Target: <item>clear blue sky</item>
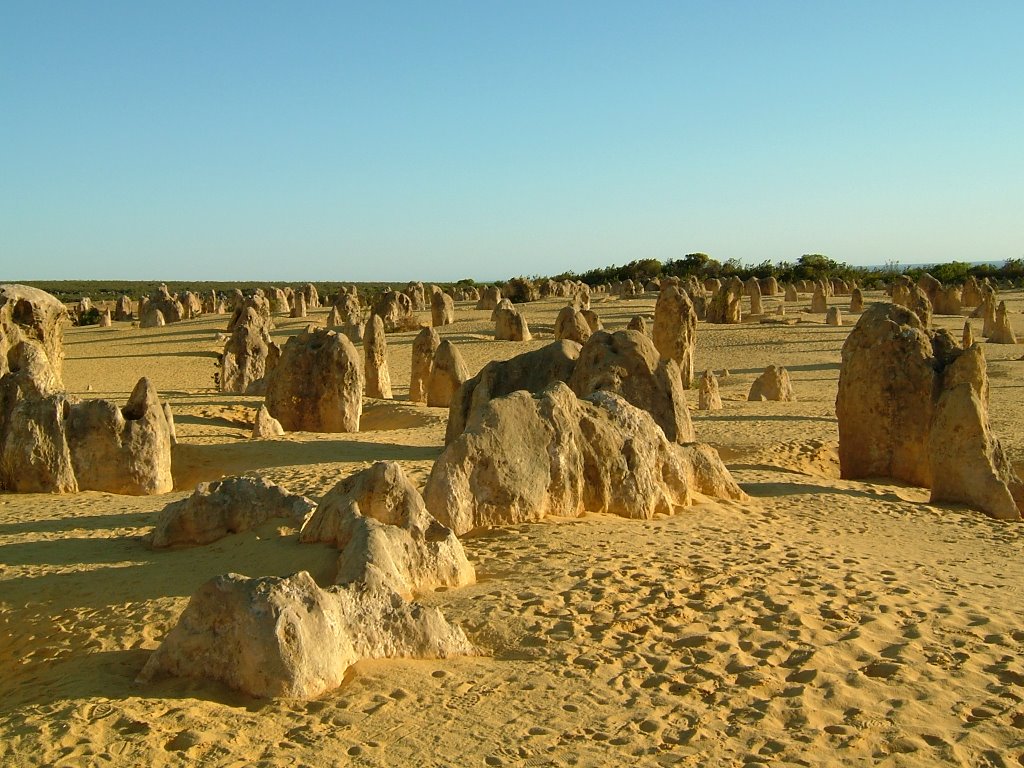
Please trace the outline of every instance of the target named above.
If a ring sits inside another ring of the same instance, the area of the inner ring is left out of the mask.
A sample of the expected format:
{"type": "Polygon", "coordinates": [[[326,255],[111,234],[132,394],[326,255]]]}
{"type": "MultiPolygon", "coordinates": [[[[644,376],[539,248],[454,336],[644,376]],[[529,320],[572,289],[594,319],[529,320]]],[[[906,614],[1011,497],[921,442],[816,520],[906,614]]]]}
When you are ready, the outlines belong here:
{"type": "Polygon", "coordinates": [[[860,265],[1024,257],[1024,2],[903,1],[511,2],[67,2],[0,0],[0,278],[439,280],[545,274],[704,251],[721,260],[793,260],[812,251],[860,265]]]}

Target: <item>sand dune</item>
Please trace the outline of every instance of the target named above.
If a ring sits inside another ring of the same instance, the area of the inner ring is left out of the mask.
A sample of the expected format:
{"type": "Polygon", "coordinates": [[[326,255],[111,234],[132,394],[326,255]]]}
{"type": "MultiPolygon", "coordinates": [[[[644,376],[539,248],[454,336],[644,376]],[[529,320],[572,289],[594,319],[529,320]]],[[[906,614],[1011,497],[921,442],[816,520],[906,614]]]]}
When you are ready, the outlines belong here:
{"type": "MultiPolygon", "coordinates": [[[[421,596],[463,627],[482,655],[453,661],[361,661],[341,688],[311,702],[251,699],[215,684],[170,678],[137,685],[134,678],[199,585],[216,574],[282,575],[305,569],[328,584],[338,552],[329,545],[301,544],[281,521],[201,547],[154,552],[141,542],[162,506],[189,493],[197,482],[252,471],[316,499],[349,473],[382,459],[396,459],[421,487],[442,445],[447,411],[407,403],[412,331],[387,337],[395,401],[367,401],[360,434],[293,434],[261,442],[248,439],[259,398],[215,392],[212,379],[225,317],[207,317],[160,328],[73,328],[66,334],[65,380],[74,394],[124,401],[140,375],[149,376],[174,410],[179,444],[174,457],[175,492],[164,497],[0,495],[0,764],[6,765],[632,765],[781,765],[998,766],[1024,763],[1024,611],[1020,607],[1024,526],[993,521],[968,508],[928,505],[928,491],[889,483],[839,480],[834,405],[842,344],[857,316],[838,329],[809,313],[796,325],[699,326],[696,369],[730,370],[720,381],[724,410],[691,413],[698,438],[716,446],[750,501],[708,502],[647,522],[597,515],[494,530],[463,540],[479,577],[476,586],[421,596]],[[793,403],[746,402],[748,386],[770,362],[788,367],[799,399],[793,403]]],[[[489,314],[459,302],[456,323],[437,330],[458,345],[471,371],[549,342],[560,299],[523,307],[536,339],[523,343],[491,341],[489,314]]],[[[992,424],[1018,467],[1024,464],[1024,363],[1020,346],[988,345],[992,424]]],[[[634,314],[653,314],[654,298],[599,299],[593,303],[608,329],[622,328],[634,314]]],[[[278,341],[327,316],[321,308],[307,321],[276,317],[278,341]]],[[[1019,333],[1024,295],[1005,294],[1019,333]]],[[[964,317],[937,317],[958,338],[964,317]]],[[[763,299],[769,313],[779,299],[763,299]]]]}

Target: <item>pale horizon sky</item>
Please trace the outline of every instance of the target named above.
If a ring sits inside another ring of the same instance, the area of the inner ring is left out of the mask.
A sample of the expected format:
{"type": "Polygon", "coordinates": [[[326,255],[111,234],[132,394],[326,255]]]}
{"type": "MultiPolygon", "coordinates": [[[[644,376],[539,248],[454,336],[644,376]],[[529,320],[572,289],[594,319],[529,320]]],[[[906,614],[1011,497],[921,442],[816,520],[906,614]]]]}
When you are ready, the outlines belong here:
{"type": "Polygon", "coordinates": [[[0,278],[72,279],[445,281],[584,270],[649,257],[665,260],[696,251],[751,264],[821,253],[850,264],[999,261],[1024,255],[1024,2],[637,2],[143,3],[4,0],[0,10],[0,278]]]}

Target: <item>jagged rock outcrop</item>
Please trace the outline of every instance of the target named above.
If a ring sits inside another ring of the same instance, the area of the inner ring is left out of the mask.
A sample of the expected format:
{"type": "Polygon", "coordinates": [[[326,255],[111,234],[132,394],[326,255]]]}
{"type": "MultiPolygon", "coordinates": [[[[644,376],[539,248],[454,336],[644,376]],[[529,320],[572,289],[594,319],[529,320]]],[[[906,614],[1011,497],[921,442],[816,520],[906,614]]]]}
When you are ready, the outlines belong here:
{"type": "Polygon", "coordinates": [[[679,368],[682,386],[687,389],[692,387],[694,371],[694,355],[696,346],[697,324],[697,317],[689,297],[685,292],[672,285],[667,285],[659,294],[655,308],[653,328],[653,343],[662,359],[675,361],[679,368]]]}
{"type": "Polygon", "coordinates": [[[743,289],[743,284],[739,279],[734,277],[724,285],[715,293],[707,307],[706,314],[708,322],[718,324],[737,324],[742,322],[742,307],[741,300],[743,289]]]}
{"type": "Polygon", "coordinates": [[[377,588],[385,587],[411,599],[414,593],[445,587],[460,587],[475,583],[475,571],[453,531],[442,525],[429,514],[419,492],[395,462],[378,462],[370,467],[347,477],[326,494],[316,511],[303,526],[300,535],[301,542],[329,542],[340,550],[335,583],[377,588]]]}
{"type": "Polygon", "coordinates": [[[582,346],[569,340],[560,340],[536,350],[518,355],[506,361],[491,361],[475,376],[467,380],[456,393],[450,406],[444,443],[450,443],[462,433],[468,423],[483,410],[491,399],[507,395],[516,390],[524,390],[535,393],[543,390],[555,381],[567,382],[572,374],[582,346]]]}
{"type": "Polygon", "coordinates": [[[536,396],[522,390],[491,401],[456,440],[449,444],[434,465],[423,494],[428,509],[442,523],[460,534],[485,526],[514,524],[542,519],[550,515],[573,517],[589,512],[607,512],[630,518],[647,519],[692,503],[695,493],[734,499],[745,497],[714,450],[701,444],[680,445],[670,442],[648,413],[633,406],[614,393],[601,391],[579,400],[567,386],[558,381],[536,396]]]}
{"type": "Polygon", "coordinates": [[[140,379],[123,409],[106,400],[80,401],[63,393],[39,344],[24,341],[15,352],[15,369],[0,378],[0,488],[16,492],[65,493],[88,490],[134,495],[150,495],[172,490],[171,463],[172,429],[156,392],[147,379],[140,379]]]}
{"type": "Polygon", "coordinates": [[[296,296],[301,295],[305,302],[306,308],[318,308],[320,305],[320,300],[318,291],[314,284],[309,283],[296,296]]]}
{"type": "Polygon", "coordinates": [[[176,545],[201,545],[210,543],[231,534],[243,532],[259,526],[273,518],[282,518],[298,529],[316,508],[315,502],[301,495],[293,494],[285,488],[260,477],[241,476],[200,483],[189,497],[167,504],[160,513],[149,541],[153,547],[160,548],[176,545]]]}
{"type": "Polygon", "coordinates": [[[681,443],[691,442],[695,439],[678,368],[675,361],[660,357],[651,340],[638,332],[623,330],[613,334],[604,331],[594,334],[581,349],[567,384],[578,397],[584,398],[598,391],[608,391],[619,395],[632,405],[648,412],[670,441],[681,443]]]}
{"type": "Polygon", "coordinates": [[[1006,344],[1016,344],[1017,340],[1008,316],[1005,301],[1000,301],[995,313],[995,317],[992,332],[987,339],[989,343],[1006,344]]]}
{"type": "Polygon", "coordinates": [[[268,320],[249,307],[244,307],[242,316],[235,325],[219,359],[218,381],[221,391],[248,394],[263,394],[266,389],[266,377],[273,371],[280,359],[281,349],[270,337],[268,320]]]}
{"type": "Polygon", "coordinates": [[[185,308],[177,296],[170,293],[166,285],[162,284],[148,297],[146,305],[147,313],[140,312],[140,327],[148,327],[143,324],[148,313],[151,317],[154,311],[158,311],[166,323],[172,323],[179,322],[187,317],[185,308]]]}
{"type": "Polygon", "coordinates": [[[754,381],[748,394],[747,401],[780,401],[787,402],[796,400],[788,370],[781,366],[769,365],[759,377],[754,381]]]}
{"type": "Polygon", "coordinates": [[[983,352],[977,343],[963,350],[946,330],[928,330],[915,312],[893,305],[875,305],[867,310],[844,344],[836,409],[840,437],[839,454],[842,478],[889,477],[932,489],[932,501],[956,501],[971,504],[999,519],[1018,519],[1024,501],[1024,490],[998,440],[991,433],[987,416],[988,385],[983,352]]]}
{"type": "Polygon", "coordinates": [[[407,284],[406,288],[401,291],[410,299],[413,311],[423,311],[430,307],[424,284],[421,282],[414,281],[407,284]]]}
{"type": "Polygon", "coordinates": [[[379,316],[373,315],[367,325],[365,336],[363,341],[364,361],[365,393],[367,397],[382,399],[392,399],[392,392],[390,374],[387,356],[387,345],[383,321],[379,316]]]}
{"type": "Polygon", "coordinates": [[[349,667],[360,659],[393,657],[438,658],[472,654],[474,650],[461,629],[448,623],[437,609],[406,602],[398,593],[385,589],[319,588],[306,571],[283,578],[273,577],[248,578],[234,573],[212,578],[193,595],[177,623],[144,666],[137,682],[145,683],[162,674],[221,681],[229,687],[254,696],[311,699],[341,684],[349,667]]]}
{"type": "Polygon", "coordinates": [[[279,421],[271,416],[265,404],[261,404],[254,419],[254,425],[251,437],[254,439],[264,439],[281,436],[285,434],[285,430],[279,421]]]}
{"type": "Polygon", "coordinates": [[[373,313],[382,319],[385,332],[395,332],[413,330],[419,328],[419,322],[416,316],[412,301],[406,294],[393,291],[388,291],[381,296],[374,306],[373,313]]]}
{"type": "Polygon", "coordinates": [[[440,338],[436,330],[431,327],[424,327],[415,338],[412,345],[411,358],[409,398],[411,402],[425,403],[427,399],[427,387],[434,356],[440,343],[440,338]]]}
{"type": "Polygon", "coordinates": [[[250,309],[262,320],[262,324],[266,326],[268,330],[273,329],[272,314],[272,305],[261,289],[256,289],[250,297],[242,297],[240,293],[232,299],[235,304],[226,329],[230,334],[239,323],[253,323],[252,318],[246,310],[250,309]]]}
{"type": "Polygon", "coordinates": [[[722,410],[723,406],[720,394],[718,380],[711,369],[707,369],[701,378],[699,387],[698,406],[698,410],[713,411],[722,410]]]}
{"type": "Polygon", "coordinates": [[[426,402],[428,406],[449,408],[456,393],[464,382],[469,379],[468,368],[458,349],[451,341],[446,339],[440,342],[434,353],[426,389],[426,402]]]}
{"type": "Polygon", "coordinates": [[[311,328],[289,339],[282,350],[280,361],[268,378],[266,400],[267,410],[289,431],[338,432],[355,432],[359,430],[364,384],[364,375],[357,351],[347,338],[325,329],[311,328]]]}

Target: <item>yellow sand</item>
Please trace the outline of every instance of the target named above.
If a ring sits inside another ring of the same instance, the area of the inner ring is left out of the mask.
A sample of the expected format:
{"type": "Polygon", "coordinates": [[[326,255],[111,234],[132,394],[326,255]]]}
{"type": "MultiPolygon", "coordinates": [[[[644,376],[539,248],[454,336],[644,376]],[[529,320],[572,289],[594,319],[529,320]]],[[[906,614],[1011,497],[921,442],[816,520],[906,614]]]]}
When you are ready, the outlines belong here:
{"type": "MultiPolygon", "coordinates": [[[[379,459],[397,459],[421,485],[441,448],[446,412],[406,403],[412,332],[389,336],[389,359],[398,402],[369,401],[359,435],[292,434],[269,442],[248,439],[257,398],[216,393],[212,388],[223,315],[143,331],[129,324],[69,330],[65,381],[75,394],[124,401],[139,376],[148,375],[175,410],[180,445],[175,456],[176,493],[161,497],[0,495],[0,764],[7,765],[653,765],[1016,765],[1024,752],[1024,674],[1021,596],[1023,525],[993,522],[975,510],[927,505],[927,491],[881,482],[839,481],[834,403],[842,343],[851,327],[826,327],[822,315],[806,315],[807,324],[699,327],[697,366],[732,372],[722,380],[723,412],[693,415],[698,438],[715,445],[751,498],[749,503],[705,503],[647,523],[596,516],[491,531],[463,542],[480,578],[477,586],[423,596],[464,627],[482,655],[447,661],[378,661],[356,665],[344,686],[314,702],[255,700],[210,683],[168,678],[143,686],[133,680],[200,583],[217,574],[282,575],[306,568],[319,579],[330,578],[336,553],[327,546],[298,545],[293,532],[273,524],[202,547],[153,552],[140,542],[160,509],[202,480],[255,470],[297,492],[319,497],[344,476],[379,459]],[[746,403],[748,386],[769,362],[788,366],[799,399],[797,403],[746,403]]],[[[537,340],[524,344],[492,341],[489,314],[459,303],[456,323],[440,332],[457,343],[471,369],[548,343],[560,300],[523,307],[537,340]]],[[[1018,466],[1024,456],[1020,347],[988,345],[992,422],[1018,466]]],[[[652,314],[654,298],[595,300],[594,307],[611,330],[623,327],[635,313],[652,314]]],[[[282,342],[307,322],[278,318],[276,335],[282,342]]],[[[1008,294],[1015,329],[1023,333],[1021,294],[1008,294]]],[[[964,318],[939,317],[936,322],[960,335],[964,318]]],[[[310,320],[323,324],[327,310],[316,310],[310,320]]],[[[782,297],[763,301],[771,312],[782,297]]]]}

